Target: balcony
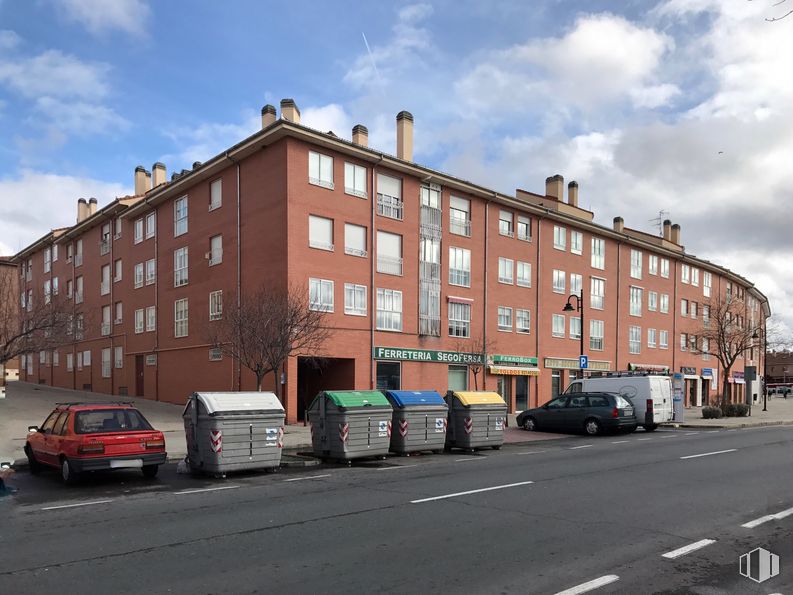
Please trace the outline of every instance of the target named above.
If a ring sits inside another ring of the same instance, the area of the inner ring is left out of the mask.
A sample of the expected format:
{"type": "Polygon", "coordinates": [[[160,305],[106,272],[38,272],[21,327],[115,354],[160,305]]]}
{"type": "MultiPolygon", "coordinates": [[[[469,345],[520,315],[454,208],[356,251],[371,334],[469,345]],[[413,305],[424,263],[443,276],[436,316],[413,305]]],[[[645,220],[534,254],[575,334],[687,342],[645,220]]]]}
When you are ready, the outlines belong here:
{"type": "Polygon", "coordinates": [[[425,336],[435,336],[439,337],[441,334],[441,322],[440,317],[431,315],[420,315],[419,320],[419,334],[425,336]]]}
{"type": "Polygon", "coordinates": [[[449,269],[449,284],[454,285],[466,287],[470,287],[470,271],[463,270],[459,269],[449,269]]]}
{"type": "Polygon", "coordinates": [[[402,276],[403,272],[403,259],[389,256],[378,255],[377,260],[377,272],[392,275],[402,276]]]}
{"type": "Polygon", "coordinates": [[[450,232],[454,234],[469,237],[471,236],[471,221],[466,219],[451,219],[450,224],[450,232]]]}
{"type": "Polygon", "coordinates": [[[377,214],[394,219],[402,220],[403,216],[403,203],[400,198],[379,194],[377,196],[377,214]]]}
{"type": "Polygon", "coordinates": [[[420,261],[420,280],[440,280],[441,269],[440,264],[436,263],[420,261]]]}
{"type": "Polygon", "coordinates": [[[364,258],[368,256],[368,251],[360,249],[351,247],[345,247],[345,254],[360,257],[364,257],[364,258]]]}
{"type": "Polygon", "coordinates": [[[422,205],[420,215],[420,230],[422,235],[432,237],[440,238],[441,234],[441,226],[442,214],[440,210],[435,208],[424,205],[422,205]]]}

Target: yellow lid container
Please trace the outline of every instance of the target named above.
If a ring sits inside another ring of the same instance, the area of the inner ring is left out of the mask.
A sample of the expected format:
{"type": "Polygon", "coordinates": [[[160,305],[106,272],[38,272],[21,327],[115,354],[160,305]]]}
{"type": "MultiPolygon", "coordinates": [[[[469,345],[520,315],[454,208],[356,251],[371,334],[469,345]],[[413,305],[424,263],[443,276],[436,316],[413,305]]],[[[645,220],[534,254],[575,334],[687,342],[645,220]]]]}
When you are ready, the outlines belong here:
{"type": "Polygon", "coordinates": [[[497,392],[473,391],[457,391],[452,393],[464,406],[477,405],[499,405],[506,406],[506,404],[502,397],[497,392]]]}

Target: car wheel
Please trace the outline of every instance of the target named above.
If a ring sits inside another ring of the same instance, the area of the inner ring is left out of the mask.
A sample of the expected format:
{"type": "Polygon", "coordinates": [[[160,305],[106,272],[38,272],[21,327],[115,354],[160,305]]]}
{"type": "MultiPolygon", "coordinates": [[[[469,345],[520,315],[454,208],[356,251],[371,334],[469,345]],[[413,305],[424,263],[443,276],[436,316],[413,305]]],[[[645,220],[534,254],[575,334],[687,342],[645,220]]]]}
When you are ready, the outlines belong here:
{"type": "Polygon", "coordinates": [[[585,421],[584,426],[585,432],[589,435],[597,435],[601,433],[601,428],[600,424],[595,418],[590,418],[585,421]]]}
{"type": "Polygon", "coordinates": [[[63,457],[61,461],[61,473],[63,481],[67,484],[72,484],[76,482],[79,478],[79,474],[73,470],[72,466],[69,462],[68,458],[63,457]]]}
{"type": "Polygon", "coordinates": [[[42,469],[41,465],[35,457],[33,453],[32,449],[29,444],[26,444],[24,451],[28,460],[30,473],[33,474],[38,474],[42,469]]]}
{"type": "Polygon", "coordinates": [[[649,424],[651,425],[647,425],[643,426],[646,432],[651,432],[655,431],[658,427],[658,425],[656,424],[649,424]]]}
{"type": "Polygon", "coordinates": [[[532,417],[527,417],[523,422],[522,426],[524,430],[529,431],[537,431],[537,425],[536,420],[532,417]]]}
{"type": "Polygon", "coordinates": [[[142,468],[142,472],[145,478],[153,478],[157,476],[159,465],[144,465],[142,468]]]}

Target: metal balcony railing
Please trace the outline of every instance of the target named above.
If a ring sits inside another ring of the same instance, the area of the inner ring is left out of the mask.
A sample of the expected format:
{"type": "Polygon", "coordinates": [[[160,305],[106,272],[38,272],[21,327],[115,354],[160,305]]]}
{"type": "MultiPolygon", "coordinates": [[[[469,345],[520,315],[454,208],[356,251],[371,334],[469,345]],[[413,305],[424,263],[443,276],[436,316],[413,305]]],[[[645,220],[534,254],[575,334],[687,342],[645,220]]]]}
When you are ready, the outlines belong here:
{"type": "Polygon", "coordinates": [[[403,259],[394,257],[378,255],[377,260],[377,272],[387,274],[401,276],[403,273],[403,259]]]}
{"type": "Polygon", "coordinates": [[[395,219],[402,220],[403,216],[403,201],[399,198],[381,194],[377,194],[377,211],[379,215],[395,219]]]}

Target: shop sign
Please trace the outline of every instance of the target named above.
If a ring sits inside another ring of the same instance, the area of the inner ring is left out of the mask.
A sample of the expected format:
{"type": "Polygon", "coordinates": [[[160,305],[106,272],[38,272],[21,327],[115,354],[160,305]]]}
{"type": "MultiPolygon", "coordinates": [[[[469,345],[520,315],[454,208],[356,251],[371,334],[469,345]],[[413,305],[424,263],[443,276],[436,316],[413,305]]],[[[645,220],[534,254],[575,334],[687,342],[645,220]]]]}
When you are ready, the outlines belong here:
{"type": "Polygon", "coordinates": [[[488,372],[492,375],[539,376],[540,372],[539,368],[526,366],[500,366],[490,365],[488,368],[488,372]]]}
{"type": "Polygon", "coordinates": [[[629,363],[627,368],[631,371],[636,371],[659,372],[665,374],[669,374],[670,370],[669,366],[653,364],[629,363]]]}
{"type": "MultiPolygon", "coordinates": [[[[570,369],[579,370],[580,367],[578,358],[544,358],[544,367],[556,369],[570,369]]],[[[593,371],[611,371],[610,361],[598,361],[590,359],[588,363],[588,370],[593,371]]]]}
{"type": "Polygon", "coordinates": [[[411,361],[435,363],[462,364],[484,364],[484,354],[478,353],[469,353],[446,351],[420,350],[415,349],[375,346],[373,352],[373,358],[376,360],[388,360],[411,361]]]}
{"type": "Polygon", "coordinates": [[[711,368],[702,368],[701,372],[701,376],[704,378],[713,378],[714,376],[713,369],[711,368]]]}
{"type": "Polygon", "coordinates": [[[697,372],[695,367],[687,367],[683,366],[682,368],[681,366],[681,372],[685,375],[697,375],[697,372]]]}
{"type": "Polygon", "coordinates": [[[745,384],[744,372],[733,371],[732,373],[732,377],[730,380],[737,384],[745,384]]]}
{"type": "Polygon", "coordinates": [[[538,362],[538,358],[532,357],[513,355],[505,355],[495,354],[490,357],[493,364],[522,364],[534,366],[537,366],[538,362]]]}

